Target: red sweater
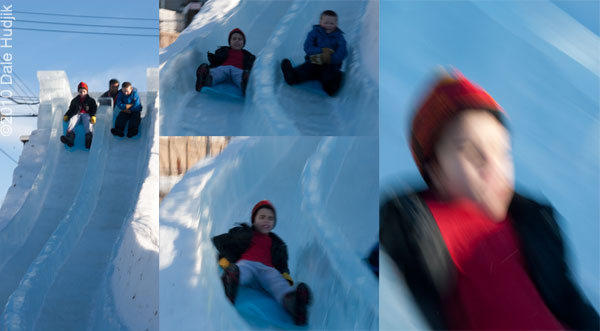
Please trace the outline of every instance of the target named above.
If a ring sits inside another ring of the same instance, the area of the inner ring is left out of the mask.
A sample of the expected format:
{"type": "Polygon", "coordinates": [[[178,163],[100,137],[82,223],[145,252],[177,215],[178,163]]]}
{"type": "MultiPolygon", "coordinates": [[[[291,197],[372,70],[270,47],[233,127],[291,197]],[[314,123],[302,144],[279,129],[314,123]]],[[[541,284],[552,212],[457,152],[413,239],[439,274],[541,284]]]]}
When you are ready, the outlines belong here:
{"type": "Polygon", "coordinates": [[[234,66],[238,68],[243,70],[244,69],[243,64],[243,54],[242,50],[236,50],[230,49],[228,53],[228,57],[222,65],[222,66],[229,65],[234,66]]]}
{"type": "Polygon", "coordinates": [[[436,201],[426,196],[426,201],[436,221],[449,252],[457,269],[456,288],[447,297],[444,303],[444,313],[450,329],[477,329],[481,330],[498,329],[508,330],[520,329],[555,330],[564,328],[548,309],[528,274],[516,233],[509,218],[501,222],[495,222],[486,216],[475,203],[465,200],[447,203],[436,201]]]}
{"type": "Polygon", "coordinates": [[[272,241],[268,234],[263,234],[257,231],[254,231],[250,246],[241,256],[240,260],[246,260],[259,262],[269,267],[273,267],[272,262],[271,251],[272,241]]]}
{"type": "Polygon", "coordinates": [[[87,95],[83,97],[80,97],[81,104],[81,108],[79,113],[87,113],[87,112],[84,107],[85,107],[85,101],[87,97],[87,95]]]}

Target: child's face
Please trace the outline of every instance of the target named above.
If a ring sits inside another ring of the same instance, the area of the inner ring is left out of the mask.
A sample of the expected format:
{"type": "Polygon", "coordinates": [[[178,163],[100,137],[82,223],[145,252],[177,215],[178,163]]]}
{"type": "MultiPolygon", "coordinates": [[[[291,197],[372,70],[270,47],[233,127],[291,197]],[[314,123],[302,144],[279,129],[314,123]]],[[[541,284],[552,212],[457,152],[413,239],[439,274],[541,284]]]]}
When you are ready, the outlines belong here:
{"type": "Polygon", "coordinates": [[[254,220],[254,226],[256,230],[263,234],[267,234],[273,229],[275,221],[274,215],[273,211],[267,208],[260,208],[256,214],[254,220]]]}
{"type": "Polygon", "coordinates": [[[237,33],[233,33],[230,39],[230,47],[235,50],[240,50],[243,48],[244,44],[244,40],[241,34],[237,33]]]}
{"type": "Polygon", "coordinates": [[[82,97],[86,96],[88,93],[88,91],[86,89],[82,88],[78,90],[78,94],[82,97]]]}
{"type": "Polygon", "coordinates": [[[462,113],[451,123],[445,128],[435,149],[437,162],[429,166],[431,177],[437,192],[447,199],[467,198],[477,203],[492,219],[500,221],[505,218],[514,190],[514,172],[509,133],[503,125],[489,112],[480,110],[467,110],[462,113]]]}
{"type": "Polygon", "coordinates": [[[133,87],[131,86],[130,86],[122,88],[122,91],[124,95],[128,96],[132,93],[133,87]]]}
{"type": "Polygon", "coordinates": [[[320,19],[320,26],[327,32],[325,33],[330,33],[336,30],[337,26],[337,17],[327,15],[323,15],[320,19]]]}

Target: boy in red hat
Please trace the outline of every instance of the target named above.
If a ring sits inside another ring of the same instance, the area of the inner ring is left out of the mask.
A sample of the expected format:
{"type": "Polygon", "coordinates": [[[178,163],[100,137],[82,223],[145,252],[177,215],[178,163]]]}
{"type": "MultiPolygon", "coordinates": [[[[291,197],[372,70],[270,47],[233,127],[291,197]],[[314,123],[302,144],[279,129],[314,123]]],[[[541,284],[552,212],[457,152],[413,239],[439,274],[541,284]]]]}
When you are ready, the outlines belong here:
{"type": "Polygon", "coordinates": [[[288,258],[286,245],[277,235],[271,232],[276,223],[276,212],[274,207],[267,199],[257,203],[254,207],[251,214],[251,221],[252,225],[242,224],[231,229],[227,233],[216,236],[212,239],[214,244],[219,252],[219,264],[224,270],[222,277],[226,295],[234,304],[239,285],[246,286],[261,287],[277,300],[292,317],[296,325],[305,325],[307,321],[307,308],[311,300],[311,293],[306,283],[300,283],[294,291],[293,286],[293,281],[289,274],[287,262],[288,258]]]}
{"type": "Polygon", "coordinates": [[[338,27],[338,14],[331,10],[326,10],[321,13],[318,25],[314,25],[312,29],[308,34],[304,44],[305,58],[305,63],[294,68],[289,59],[284,59],[281,64],[281,67],[286,83],[290,85],[298,84],[310,80],[317,80],[321,82],[323,89],[328,95],[332,96],[337,92],[340,87],[342,76],[341,68],[343,60],[347,56],[346,41],[343,35],[343,31],[338,27]]]}
{"type": "Polygon", "coordinates": [[[76,125],[81,121],[86,133],[85,138],[85,145],[88,150],[91,146],[93,134],[93,125],[96,121],[95,113],[96,115],[97,106],[96,101],[88,95],[88,87],[86,83],[80,82],[78,85],[78,95],[74,98],[72,100],[68,109],[63,118],[65,122],[69,122],[66,134],[60,137],[61,142],[62,142],[70,147],[74,146],[75,133],[73,131],[76,125]]]}
{"type": "Polygon", "coordinates": [[[510,139],[505,112],[486,91],[457,73],[441,77],[417,110],[411,123],[410,146],[415,162],[429,188],[419,193],[395,193],[383,203],[380,212],[380,243],[404,275],[405,280],[430,327],[436,329],[599,329],[598,314],[582,295],[573,281],[566,262],[560,231],[551,207],[543,205],[514,192],[514,174],[510,139]]]}
{"type": "Polygon", "coordinates": [[[230,81],[241,89],[243,94],[245,94],[251,68],[256,58],[253,54],[248,51],[243,49],[246,43],[246,38],[243,32],[239,28],[235,28],[229,34],[228,40],[229,46],[223,46],[217,49],[215,53],[208,53],[209,64],[204,63],[199,66],[196,73],[196,91],[200,92],[203,86],[210,86],[224,82],[230,81]]]}

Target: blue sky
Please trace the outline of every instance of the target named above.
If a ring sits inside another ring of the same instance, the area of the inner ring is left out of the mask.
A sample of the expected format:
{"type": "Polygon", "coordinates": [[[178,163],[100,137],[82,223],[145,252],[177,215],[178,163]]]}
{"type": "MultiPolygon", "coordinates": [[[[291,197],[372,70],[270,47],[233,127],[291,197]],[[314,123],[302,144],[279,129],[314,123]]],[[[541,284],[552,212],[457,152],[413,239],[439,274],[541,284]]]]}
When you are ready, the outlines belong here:
{"type": "Polygon", "coordinates": [[[383,188],[392,183],[420,178],[409,151],[407,141],[409,120],[416,105],[433,77],[437,66],[453,67],[487,90],[509,114],[518,189],[538,198],[545,197],[559,212],[577,279],[597,309],[600,305],[598,278],[600,274],[600,247],[597,239],[600,232],[598,203],[600,199],[600,66],[599,7],[596,1],[549,2],[545,1],[462,1],[458,2],[430,1],[380,1],[380,181],[383,188]]]}
{"type": "MultiPolygon", "coordinates": [[[[39,92],[37,77],[37,70],[65,70],[69,79],[73,93],[79,81],[86,81],[91,92],[104,92],[107,88],[109,78],[117,77],[121,82],[128,80],[141,91],[146,90],[146,67],[158,67],[158,37],[144,37],[20,30],[19,28],[29,28],[47,30],[61,30],[102,33],[158,35],[158,1],[137,0],[119,1],[114,0],[102,1],[52,1],[30,0],[26,1],[8,0],[0,4],[7,6],[11,5],[15,19],[11,52],[13,59],[12,68],[36,97],[39,92]],[[39,24],[24,21],[40,21],[76,24],[113,25],[156,28],[156,30],[148,29],[89,27],[73,25],[39,24]],[[28,14],[23,12],[114,17],[121,17],[124,19],[107,19],[28,14]],[[127,18],[150,18],[155,20],[132,20],[127,18]]],[[[22,148],[19,139],[20,135],[27,134],[36,127],[36,118],[15,118],[12,123],[13,133],[9,136],[0,136],[0,147],[14,159],[18,160],[22,148]]],[[[4,199],[6,191],[12,180],[12,170],[16,164],[0,151],[0,202],[4,199]]],[[[12,106],[13,113],[24,113],[37,112],[37,107],[20,107],[12,106]]],[[[0,56],[6,52],[7,48],[0,48],[0,56]]],[[[18,89],[14,93],[22,96],[18,89]]]]}

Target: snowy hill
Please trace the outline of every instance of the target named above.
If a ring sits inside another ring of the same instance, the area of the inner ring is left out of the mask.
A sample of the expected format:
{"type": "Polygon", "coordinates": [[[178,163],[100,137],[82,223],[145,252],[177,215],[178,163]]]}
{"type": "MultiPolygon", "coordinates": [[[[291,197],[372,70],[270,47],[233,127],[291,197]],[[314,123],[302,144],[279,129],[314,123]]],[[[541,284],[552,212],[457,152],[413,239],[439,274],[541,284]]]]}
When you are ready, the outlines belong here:
{"type": "Polygon", "coordinates": [[[110,105],[99,105],[92,148],[88,151],[83,147],[83,130],[77,126],[75,148],[68,149],[57,139],[64,131],[62,117],[72,97],[65,72],[59,71],[38,71],[41,98],[38,126],[24,150],[15,173],[26,173],[14,178],[15,186],[8,191],[5,205],[0,212],[0,270],[4,277],[0,289],[0,302],[2,306],[1,329],[11,330],[46,329],[157,329],[158,300],[156,291],[158,256],[158,223],[153,205],[158,201],[157,162],[151,163],[158,151],[157,107],[158,69],[148,69],[149,92],[141,94],[144,109],[140,136],[132,139],[116,139],[109,132],[113,122],[113,111],[110,105]],[[140,292],[136,301],[124,297],[135,291],[140,292]],[[128,278],[135,279],[136,283],[122,281],[128,278]]]}
{"type": "Polygon", "coordinates": [[[262,199],[270,199],[277,210],[278,220],[274,231],[288,244],[289,264],[292,278],[310,285],[314,293],[314,302],[309,311],[309,329],[378,329],[378,281],[363,260],[377,239],[378,231],[377,139],[373,137],[364,138],[278,137],[253,138],[235,138],[218,157],[203,160],[187,173],[162,202],[160,210],[161,237],[160,264],[160,328],[172,330],[194,330],[200,325],[207,330],[271,329],[252,319],[244,319],[225,297],[216,262],[216,252],[210,238],[224,232],[239,222],[249,222],[249,213],[255,203],[262,199]]]}
{"type": "Polygon", "coordinates": [[[377,135],[378,101],[378,55],[379,1],[297,1],[208,1],[192,22],[174,43],[162,51],[160,58],[161,110],[161,135],[377,135]],[[344,63],[345,76],[342,88],[334,98],[295,86],[291,87],[284,82],[280,67],[281,59],[288,57],[298,64],[304,61],[303,43],[313,24],[317,24],[321,11],[331,9],[338,13],[340,26],[348,43],[349,54],[344,63]],[[194,88],[196,67],[207,60],[206,51],[214,52],[217,47],[226,45],[229,32],[237,26],[244,31],[247,41],[245,48],[257,56],[249,82],[246,100],[241,100],[195,92],[194,88]]]}

